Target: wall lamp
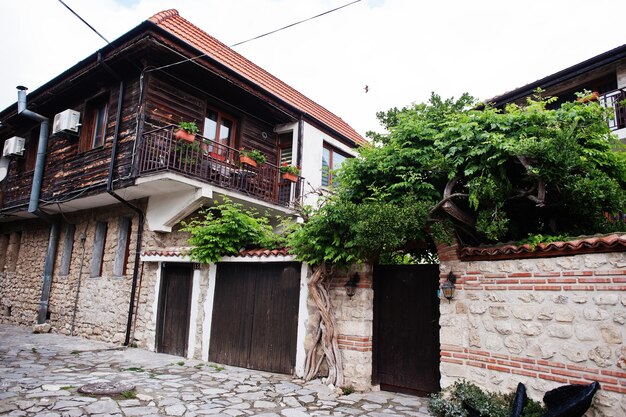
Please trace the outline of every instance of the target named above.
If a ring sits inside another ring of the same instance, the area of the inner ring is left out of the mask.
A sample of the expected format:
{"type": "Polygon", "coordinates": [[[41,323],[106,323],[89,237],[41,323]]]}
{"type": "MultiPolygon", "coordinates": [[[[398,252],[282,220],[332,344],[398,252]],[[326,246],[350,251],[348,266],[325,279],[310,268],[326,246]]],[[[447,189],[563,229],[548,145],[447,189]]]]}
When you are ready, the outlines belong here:
{"type": "Polygon", "coordinates": [[[360,278],[358,272],[355,272],[350,278],[345,285],[346,294],[351,298],[355,295],[357,286],[360,280],[360,278]]]}
{"type": "Polygon", "coordinates": [[[455,283],[457,279],[457,278],[453,272],[450,272],[447,277],[446,281],[441,285],[441,290],[445,298],[450,301],[454,297],[455,293],[455,283]]]}

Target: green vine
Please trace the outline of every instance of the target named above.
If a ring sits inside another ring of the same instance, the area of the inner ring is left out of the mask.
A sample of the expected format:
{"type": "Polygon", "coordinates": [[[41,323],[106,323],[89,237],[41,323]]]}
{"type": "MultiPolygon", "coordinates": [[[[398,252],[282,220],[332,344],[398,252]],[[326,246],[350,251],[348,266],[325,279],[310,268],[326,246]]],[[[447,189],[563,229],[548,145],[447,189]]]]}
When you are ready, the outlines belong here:
{"type": "Polygon", "coordinates": [[[224,256],[236,255],[243,249],[252,247],[275,248],[283,245],[282,237],[274,233],[267,217],[259,215],[257,211],[243,207],[242,205],[225,198],[221,204],[216,202],[216,206],[199,211],[199,217],[183,223],[182,231],[190,232],[191,236],[188,242],[192,246],[188,254],[192,260],[202,263],[216,263],[224,256]]]}

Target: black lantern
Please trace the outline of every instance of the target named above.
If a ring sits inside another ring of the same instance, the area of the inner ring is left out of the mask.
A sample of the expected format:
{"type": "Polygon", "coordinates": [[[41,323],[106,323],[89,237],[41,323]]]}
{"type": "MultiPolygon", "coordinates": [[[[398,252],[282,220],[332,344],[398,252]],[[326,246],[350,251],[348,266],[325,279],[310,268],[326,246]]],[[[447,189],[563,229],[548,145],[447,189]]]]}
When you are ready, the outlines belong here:
{"type": "Polygon", "coordinates": [[[450,272],[446,280],[441,286],[441,290],[445,298],[450,301],[454,297],[455,291],[455,287],[456,277],[453,272],[450,272]]]}
{"type": "Polygon", "coordinates": [[[345,286],[346,293],[350,298],[355,295],[357,286],[360,280],[360,278],[358,272],[355,272],[347,282],[345,286]]]}

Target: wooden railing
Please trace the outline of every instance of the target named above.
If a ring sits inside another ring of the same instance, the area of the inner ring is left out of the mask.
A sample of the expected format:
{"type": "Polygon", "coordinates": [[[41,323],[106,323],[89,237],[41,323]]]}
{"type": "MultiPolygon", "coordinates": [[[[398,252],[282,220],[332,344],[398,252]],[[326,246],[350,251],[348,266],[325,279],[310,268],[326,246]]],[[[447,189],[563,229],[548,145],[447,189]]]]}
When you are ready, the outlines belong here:
{"type": "Polygon", "coordinates": [[[239,151],[196,134],[194,142],[185,142],[175,138],[176,125],[170,125],[165,127],[149,131],[143,134],[139,149],[139,175],[167,171],[176,172],[230,190],[236,191],[275,204],[283,206],[290,206],[301,200],[304,179],[300,176],[295,183],[282,179],[278,167],[268,163],[259,164],[255,167],[239,163],[239,151]]]}
{"type": "Polygon", "coordinates": [[[614,119],[607,121],[611,130],[616,130],[626,128],[626,105],[619,104],[625,100],[626,100],[626,89],[618,89],[597,97],[600,104],[606,107],[613,107],[614,119]]]}

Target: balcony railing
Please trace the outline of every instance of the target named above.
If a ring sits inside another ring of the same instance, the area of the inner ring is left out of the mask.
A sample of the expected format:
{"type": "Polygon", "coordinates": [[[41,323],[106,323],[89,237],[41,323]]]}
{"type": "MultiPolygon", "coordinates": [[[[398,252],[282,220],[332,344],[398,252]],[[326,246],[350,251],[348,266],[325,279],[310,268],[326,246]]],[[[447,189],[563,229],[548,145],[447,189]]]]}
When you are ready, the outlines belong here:
{"type": "Polygon", "coordinates": [[[626,98],[626,89],[619,89],[607,93],[598,97],[599,103],[605,107],[609,107],[613,108],[614,118],[608,121],[609,126],[611,130],[616,130],[626,128],[626,105],[621,104],[626,98]]]}
{"type": "Polygon", "coordinates": [[[301,200],[304,179],[299,177],[296,183],[282,179],[279,167],[268,163],[259,164],[255,167],[239,163],[239,151],[196,134],[195,142],[187,142],[176,139],[175,134],[176,126],[170,125],[165,127],[149,131],[143,134],[142,140],[139,148],[139,175],[161,172],[174,172],[212,184],[222,188],[235,191],[275,204],[283,206],[289,206],[301,200]]]}

